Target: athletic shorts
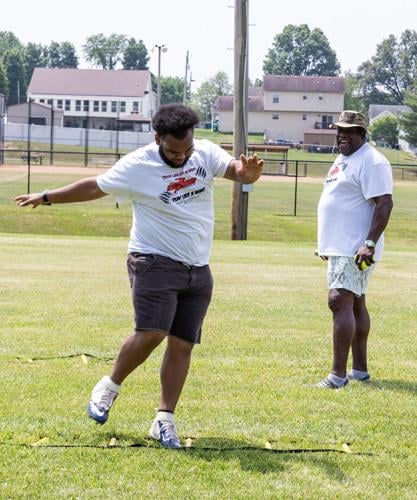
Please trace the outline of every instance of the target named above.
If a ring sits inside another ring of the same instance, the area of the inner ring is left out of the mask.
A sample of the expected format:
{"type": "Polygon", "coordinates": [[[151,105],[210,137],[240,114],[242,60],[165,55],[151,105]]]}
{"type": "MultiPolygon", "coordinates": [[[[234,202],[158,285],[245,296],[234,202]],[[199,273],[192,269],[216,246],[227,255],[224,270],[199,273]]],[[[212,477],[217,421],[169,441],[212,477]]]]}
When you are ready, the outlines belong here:
{"type": "Polygon", "coordinates": [[[202,324],[211,300],[213,285],[213,279],[209,266],[189,266],[166,257],[154,254],[129,253],[127,260],[128,273],[131,286],[133,304],[135,313],[135,327],[136,331],[147,330],[155,330],[162,331],[192,343],[200,343],[202,324]]]}
{"type": "Polygon", "coordinates": [[[330,256],[328,260],[328,289],[345,289],[352,292],[359,297],[366,294],[368,287],[369,279],[373,271],[375,264],[374,264],[364,271],[359,270],[354,260],[354,257],[338,256],[330,256]]]}

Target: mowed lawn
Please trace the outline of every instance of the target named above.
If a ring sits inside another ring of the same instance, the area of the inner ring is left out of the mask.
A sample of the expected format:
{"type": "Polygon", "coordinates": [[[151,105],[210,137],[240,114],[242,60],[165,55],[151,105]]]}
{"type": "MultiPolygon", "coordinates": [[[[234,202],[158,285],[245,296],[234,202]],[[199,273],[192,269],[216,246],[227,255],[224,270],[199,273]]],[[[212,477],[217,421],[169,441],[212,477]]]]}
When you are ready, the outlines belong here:
{"type": "MultiPolygon", "coordinates": [[[[368,303],[373,320],[369,357],[372,380],[369,384],[352,383],[343,391],[322,391],[312,386],[329,372],[331,357],[331,319],[326,303],[325,264],[315,257],[315,207],[320,191],[320,183],[304,183],[302,201],[312,211],[293,218],[286,204],[280,208],[279,199],[291,200],[284,183],[259,184],[251,196],[249,242],[228,242],[230,211],[230,183],[219,182],[216,215],[218,225],[212,260],[216,291],[204,327],[202,345],[195,348],[191,369],[177,412],[178,428],[183,444],[191,437],[191,448],[179,451],[163,450],[146,438],[158,399],[162,345],[143,366],[128,378],[105,426],[99,427],[87,418],[85,409],[93,386],[103,374],[108,373],[119,346],[133,325],[125,260],[129,207],[116,208],[109,197],[92,204],[42,207],[34,211],[14,208],[8,199],[16,193],[18,178],[0,184],[0,308],[0,361],[2,380],[2,404],[0,408],[0,497],[9,498],[348,498],[416,498],[417,443],[415,437],[417,370],[415,343],[417,294],[416,185],[397,185],[396,211],[387,234],[387,250],[372,279],[368,303]]],[[[58,186],[69,177],[54,180],[58,186]]],[[[39,179],[39,188],[47,179],[39,179]]]]}

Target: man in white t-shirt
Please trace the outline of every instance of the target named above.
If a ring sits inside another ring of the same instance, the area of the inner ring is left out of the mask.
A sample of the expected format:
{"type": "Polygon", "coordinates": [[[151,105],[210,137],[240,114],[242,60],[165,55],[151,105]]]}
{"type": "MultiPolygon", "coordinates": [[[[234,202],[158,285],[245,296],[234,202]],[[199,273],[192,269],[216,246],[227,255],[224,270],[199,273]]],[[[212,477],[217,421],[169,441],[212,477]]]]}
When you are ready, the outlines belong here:
{"type": "Polygon", "coordinates": [[[333,316],[333,363],[331,373],[317,385],[322,388],[338,389],[345,386],[350,379],[364,381],[370,378],[367,365],[367,344],[370,327],[370,320],[365,300],[369,279],[376,262],[381,260],[384,242],[383,232],[388,222],[393,205],[392,198],[392,171],[388,160],[366,141],[367,127],[364,115],[355,111],[346,110],[341,113],[339,121],[332,125],[337,128],[337,144],[340,152],[324,181],[324,187],[318,206],[318,255],[323,259],[328,261],[328,304],[333,316]],[[352,369],[347,375],[347,362],[350,349],[352,350],[352,369]]]}
{"type": "Polygon", "coordinates": [[[160,106],[152,121],[156,142],[126,155],[104,174],[81,180],[65,187],[31,195],[21,195],[14,198],[20,206],[77,202],[97,199],[112,193],[118,201],[129,200],[134,211],[128,247],[127,263],[135,314],[135,332],[123,343],[110,376],[103,377],[94,387],[88,407],[88,415],[100,424],[106,423],[112,405],[119,393],[121,384],[130,373],[146,360],[153,350],[167,337],[167,345],[160,370],[161,390],[159,409],[148,434],[167,448],[181,448],[175,424],[174,413],[188,372],[193,345],[200,342],[201,328],[211,297],[213,282],[208,262],[213,238],[213,183],[215,176],[246,184],[256,182],[262,173],[263,160],[242,155],[238,161],[216,145],[206,140],[194,140],[194,128],[200,120],[190,108],[177,104],[160,106]]]}

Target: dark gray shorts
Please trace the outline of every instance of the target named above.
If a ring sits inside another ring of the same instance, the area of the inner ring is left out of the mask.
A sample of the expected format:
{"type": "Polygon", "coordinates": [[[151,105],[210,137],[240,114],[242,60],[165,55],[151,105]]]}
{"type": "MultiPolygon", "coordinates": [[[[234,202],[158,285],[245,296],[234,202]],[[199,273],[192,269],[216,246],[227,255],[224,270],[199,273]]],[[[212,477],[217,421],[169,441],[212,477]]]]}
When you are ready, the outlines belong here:
{"type": "Polygon", "coordinates": [[[213,281],[210,269],[208,265],[200,267],[194,266],[188,266],[163,256],[152,254],[129,253],[127,260],[127,265],[135,314],[135,330],[160,330],[192,343],[199,343],[201,336],[201,327],[211,299],[213,285],[213,281]]]}

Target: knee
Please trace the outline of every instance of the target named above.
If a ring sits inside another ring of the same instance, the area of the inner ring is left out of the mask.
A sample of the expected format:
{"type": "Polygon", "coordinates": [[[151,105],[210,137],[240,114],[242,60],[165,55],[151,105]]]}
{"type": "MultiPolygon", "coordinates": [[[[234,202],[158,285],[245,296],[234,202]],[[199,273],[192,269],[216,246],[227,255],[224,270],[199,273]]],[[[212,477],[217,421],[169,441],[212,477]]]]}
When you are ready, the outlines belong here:
{"type": "Polygon", "coordinates": [[[333,289],[329,291],[328,302],[328,306],[330,310],[334,313],[339,311],[348,305],[348,298],[349,300],[348,292],[337,289],[333,289]]]}

